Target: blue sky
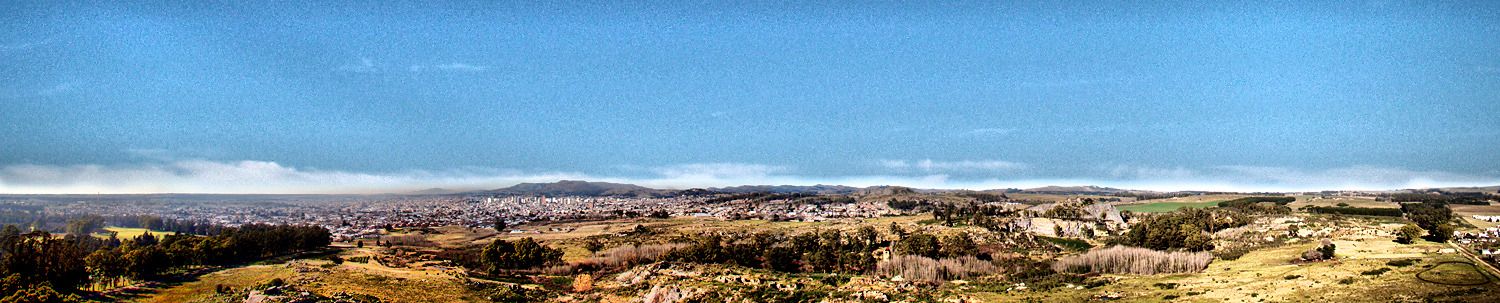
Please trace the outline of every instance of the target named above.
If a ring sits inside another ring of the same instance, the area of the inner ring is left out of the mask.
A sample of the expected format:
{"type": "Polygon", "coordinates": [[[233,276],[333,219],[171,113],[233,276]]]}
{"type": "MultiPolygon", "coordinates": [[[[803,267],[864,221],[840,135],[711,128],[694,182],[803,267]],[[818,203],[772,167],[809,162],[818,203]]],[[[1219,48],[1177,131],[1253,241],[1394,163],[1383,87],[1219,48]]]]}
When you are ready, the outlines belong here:
{"type": "Polygon", "coordinates": [[[523,182],[581,178],[679,188],[744,184],[885,184],[949,188],[992,188],[1090,184],[1150,189],[1262,190],[1363,189],[1500,184],[1500,3],[1420,1],[1217,3],[1113,3],[1086,1],[1039,4],[699,3],[629,4],[579,1],[544,4],[445,3],[104,4],[7,2],[0,14],[0,192],[388,192],[431,187],[492,188],[523,182]]]}

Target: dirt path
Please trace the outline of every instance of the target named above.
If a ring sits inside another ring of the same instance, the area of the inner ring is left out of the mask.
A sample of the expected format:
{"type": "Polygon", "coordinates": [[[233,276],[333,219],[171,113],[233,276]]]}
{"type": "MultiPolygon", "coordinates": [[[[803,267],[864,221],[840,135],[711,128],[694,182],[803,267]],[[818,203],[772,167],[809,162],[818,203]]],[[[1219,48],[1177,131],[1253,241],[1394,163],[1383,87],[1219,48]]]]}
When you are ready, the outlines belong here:
{"type": "MultiPolygon", "coordinates": [[[[1497,268],[1491,264],[1474,255],[1466,249],[1451,242],[1445,242],[1447,244],[1472,261],[1483,266],[1487,270],[1489,275],[1492,277],[1500,278],[1500,268],[1497,268]]],[[[1497,283],[1495,279],[1490,279],[1492,283],[1497,283]]]]}

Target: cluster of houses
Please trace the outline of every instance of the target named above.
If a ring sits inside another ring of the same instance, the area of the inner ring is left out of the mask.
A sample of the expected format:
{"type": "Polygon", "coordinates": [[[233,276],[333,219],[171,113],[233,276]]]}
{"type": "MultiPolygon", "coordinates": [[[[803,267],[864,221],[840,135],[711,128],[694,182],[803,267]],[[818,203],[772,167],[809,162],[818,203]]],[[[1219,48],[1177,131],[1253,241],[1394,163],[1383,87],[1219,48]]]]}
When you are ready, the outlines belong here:
{"type": "Polygon", "coordinates": [[[1459,243],[1472,248],[1474,252],[1483,256],[1489,256],[1500,255],[1500,238],[1500,227],[1490,227],[1482,231],[1476,232],[1455,231],[1453,239],[1459,243]]]}

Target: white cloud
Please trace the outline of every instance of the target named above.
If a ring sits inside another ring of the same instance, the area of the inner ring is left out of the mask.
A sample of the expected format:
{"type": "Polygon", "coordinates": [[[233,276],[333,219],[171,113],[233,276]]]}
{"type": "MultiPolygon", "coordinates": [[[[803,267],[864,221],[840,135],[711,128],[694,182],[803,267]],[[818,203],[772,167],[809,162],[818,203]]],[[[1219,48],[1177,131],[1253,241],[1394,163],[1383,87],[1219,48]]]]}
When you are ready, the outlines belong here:
{"type": "Polygon", "coordinates": [[[1010,134],[1015,132],[1017,130],[1014,128],[981,128],[977,129],[974,129],[964,133],[965,135],[972,136],[1001,136],[1010,134]]]}
{"type": "Polygon", "coordinates": [[[370,73],[378,71],[378,67],[372,58],[365,57],[361,57],[359,63],[346,64],[339,67],[337,70],[358,73],[370,73]]]}
{"type": "Polygon", "coordinates": [[[665,178],[697,177],[732,178],[755,177],[763,177],[775,173],[787,171],[785,167],[756,164],[732,163],[693,163],[659,167],[651,169],[665,178]]]}
{"type": "Polygon", "coordinates": [[[44,96],[51,96],[61,94],[70,91],[75,88],[75,84],[72,82],[64,82],[56,85],[52,87],[38,91],[37,95],[44,96]]]}
{"type": "Polygon", "coordinates": [[[1212,173],[1219,178],[1230,178],[1245,183],[1253,183],[1284,186],[1304,190],[1371,190],[1405,188],[1421,188],[1500,184],[1499,178],[1469,175],[1439,171],[1421,171],[1390,167],[1363,165],[1324,169],[1303,169],[1280,167],[1232,165],[1214,167],[1212,173]]]}
{"type": "Polygon", "coordinates": [[[995,171],[1014,171],[1023,169],[1027,166],[1021,163],[996,160],[972,160],[950,161],[936,161],[928,159],[914,161],[900,160],[883,160],[879,161],[880,165],[886,168],[898,170],[918,170],[932,172],[995,171]]]}
{"type": "Polygon", "coordinates": [[[393,173],[361,173],[330,170],[301,169],[267,161],[232,161],[181,160],[132,165],[15,165],[0,167],[0,193],[296,193],[372,193],[397,192],[436,187],[463,189],[483,189],[524,182],[549,182],[564,179],[587,179],[587,175],[566,173],[545,173],[525,174],[515,171],[486,170],[476,171],[457,170],[440,172],[412,171],[393,173]]]}
{"type": "Polygon", "coordinates": [[[50,38],[38,41],[30,42],[20,42],[0,45],[0,51],[18,51],[27,50],[49,44],[54,40],[50,38]]]}
{"type": "Polygon", "coordinates": [[[1165,168],[1157,167],[1130,165],[1115,165],[1117,166],[1107,168],[1109,176],[1116,178],[1131,179],[1143,179],[1154,180],[1165,179],[1186,180],[1198,177],[1199,173],[1194,170],[1182,167],[1165,168]]]}
{"type": "Polygon", "coordinates": [[[478,72],[487,70],[489,66],[474,65],[463,63],[448,63],[450,64],[428,65],[411,65],[408,70],[412,72],[421,72],[427,70],[432,70],[452,72],[478,72]]]}
{"type": "Polygon", "coordinates": [[[487,70],[489,68],[487,66],[483,66],[471,65],[463,63],[452,63],[448,64],[445,64],[433,66],[436,68],[441,70],[452,71],[465,71],[474,72],[487,70]]]}
{"type": "MultiPolygon", "coordinates": [[[[0,166],[0,194],[112,193],[383,193],[404,192],[435,187],[462,190],[493,189],[525,182],[552,182],[560,180],[587,180],[636,184],[650,187],[676,189],[746,185],[802,185],[833,184],[860,187],[886,185],[941,189],[973,189],[1028,188],[1052,185],[1094,185],[1130,189],[1168,191],[1191,190],[1218,191],[1243,191],[1385,190],[1390,189],[1467,186],[1488,186],[1500,184],[1500,178],[1372,166],[1357,166],[1320,170],[1257,166],[1223,166],[1198,169],[1119,166],[1107,169],[1113,175],[1103,179],[966,179],[930,172],[908,175],[866,175],[818,177],[791,174],[792,169],[780,166],[740,163],[692,163],[638,169],[650,175],[643,177],[623,177],[564,172],[526,172],[515,170],[472,168],[441,171],[359,172],[292,167],[269,161],[216,161],[196,159],[176,160],[164,158],[145,163],[128,165],[41,165],[23,164],[0,166]]],[[[910,170],[1017,169],[1019,164],[1002,161],[955,161],[951,162],[887,160],[882,165],[910,170]]]]}

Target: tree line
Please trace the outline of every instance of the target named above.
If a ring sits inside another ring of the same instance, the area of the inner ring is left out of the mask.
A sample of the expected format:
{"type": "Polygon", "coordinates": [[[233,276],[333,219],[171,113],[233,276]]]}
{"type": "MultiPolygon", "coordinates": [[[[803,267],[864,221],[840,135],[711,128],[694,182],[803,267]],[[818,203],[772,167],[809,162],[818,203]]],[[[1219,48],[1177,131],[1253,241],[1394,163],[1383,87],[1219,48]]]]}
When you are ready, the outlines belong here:
{"type": "Polygon", "coordinates": [[[1248,224],[1252,221],[1245,212],[1224,210],[1185,208],[1172,212],[1146,216],[1121,237],[1116,239],[1120,244],[1157,250],[1184,249],[1191,251],[1207,251],[1213,249],[1211,233],[1228,228],[1243,226],[1248,224]]]}
{"type": "Polygon", "coordinates": [[[4,277],[1,288],[26,295],[17,299],[72,298],[89,286],[111,288],[126,280],[153,280],[175,271],[183,271],[206,266],[238,264],[286,254],[323,248],[330,243],[330,233],[322,227],[306,226],[253,224],[231,228],[220,228],[218,235],[208,236],[175,234],[162,237],[149,233],[123,240],[116,237],[100,238],[85,234],[72,233],[59,236],[40,230],[23,233],[19,227],[10,224],[0,229],[0,277],[4,277]]]}

